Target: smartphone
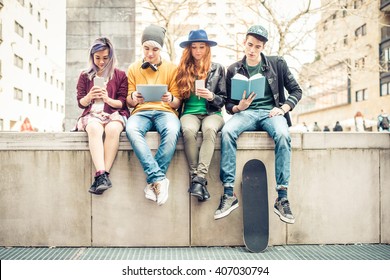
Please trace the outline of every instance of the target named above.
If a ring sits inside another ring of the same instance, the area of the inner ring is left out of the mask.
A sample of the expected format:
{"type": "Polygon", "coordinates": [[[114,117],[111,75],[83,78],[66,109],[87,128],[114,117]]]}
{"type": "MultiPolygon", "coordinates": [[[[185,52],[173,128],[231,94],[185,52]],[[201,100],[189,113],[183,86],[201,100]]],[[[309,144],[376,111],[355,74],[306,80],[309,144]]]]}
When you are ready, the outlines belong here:
{"type": "Polygon", "coordinates": [[[94,81],[94,85],[103,88],[105,87],[105,78],[101,77],[95,76],[94,81]]]}
{"type": "Polygon", "coordinates": [[[205,88],[205,80],[196,80],[195,83],[195,91],[197,91],[197,89],[201,89],[205,88]]]}

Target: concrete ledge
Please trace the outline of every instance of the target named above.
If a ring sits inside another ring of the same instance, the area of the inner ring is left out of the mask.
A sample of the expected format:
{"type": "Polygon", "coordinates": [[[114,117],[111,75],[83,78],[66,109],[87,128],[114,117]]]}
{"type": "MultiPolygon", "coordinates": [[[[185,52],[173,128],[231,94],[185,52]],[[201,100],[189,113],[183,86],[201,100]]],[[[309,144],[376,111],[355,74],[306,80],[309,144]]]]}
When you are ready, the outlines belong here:
{"type": "MultiPolygon", "coordinates": [[[[167,175],[170,181],[169,201],[161,207],[144,198],[145,175],[124,133],[121,135],[119,152],[111,172],[113,187],[102,196],[92,196],[87,191],[92,181],[93,168],[88,148],[87,134],[78,132],[68,133],[0,133],[0,223],[0,246],[211,246],[242,245],[242,207],[235,210],[226,218],[215,221],[212,216],[218,206],[222,188],[219,179],[220,144],[218,139],[208,178],[211,200],[202,204],[187,194],[189,181],[187,164],[181,138],[167,175]]],[[[292,177],[289,195],[293,211],[297,218],[296,225],[285,225],[272,212],[273,203],[276,198],[274,172],[274,145],[272,139],[264,132],[245,132],[238,140],[236,194],[241,197],[241,170],[246,161],[253,158],[259,158],[266,163],[269,186],[270,224],[270,245],[293,244],[384,243],[389,243],[390,237],[390,134],[379,133],[292,133],[293,156],[292,161],[292,177]]],[[[159,135],[151,131],[146,138],[153,150],[158,149],[159,135]]]]}

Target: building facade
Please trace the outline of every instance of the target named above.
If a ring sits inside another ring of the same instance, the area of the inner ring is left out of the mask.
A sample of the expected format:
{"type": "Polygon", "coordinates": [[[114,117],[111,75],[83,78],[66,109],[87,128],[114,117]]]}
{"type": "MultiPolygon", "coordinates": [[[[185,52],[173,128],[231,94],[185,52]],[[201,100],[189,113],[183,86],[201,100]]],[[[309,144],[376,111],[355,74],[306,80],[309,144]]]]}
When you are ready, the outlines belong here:
{"type": "Polygon", "coordinates": [[[83,110],[78,107],[76,97],[76,86],[80,72],[88,67],[89,49],[96,38],[101,37],[107,37],[112,41],[116,54],[118,62],[117,67],[126,72],[130,63],[134,60],[135,12],[135,0],[128,1],[124,1],[66,0],[66,91],[65,102],[66,106],[65,130],[68,131],[75,127],[77,119],[81,114],[83,110]]]}
{"type": "Polygon", "coordinates": [[[21,124],[28,117],[35,131],[63,131],[65,86],[64,81],[64,69],[56,63],[51,55],[54,47],[50,40],[50,33],[51,23],[48,17],[48,11],[41,0],[0,0],[0,131],[20,130],[21,124]]]}
{"type": "Polygon", "coordinates": [[[390,59],[389,53],[390,47],[389,17],[390,1],[380,0],[322,0],[322,6],[329,5],[322,14],[321,19],[317,27],[316,50],[316,60],[312,63],[305,65],[300,76],[308,78],[300,81],[304,92],[304,97],[295,111],[296,122],[310,125],[316,122],[322,127],[328,125],[331,129],[335,124],[339,120],[346,131],[355,131],[355,116],[360,112],[365,119],[366,131],[376,131],[376,119],[382,110],[390,112],[390,70],[387,66],[390,59]]]}

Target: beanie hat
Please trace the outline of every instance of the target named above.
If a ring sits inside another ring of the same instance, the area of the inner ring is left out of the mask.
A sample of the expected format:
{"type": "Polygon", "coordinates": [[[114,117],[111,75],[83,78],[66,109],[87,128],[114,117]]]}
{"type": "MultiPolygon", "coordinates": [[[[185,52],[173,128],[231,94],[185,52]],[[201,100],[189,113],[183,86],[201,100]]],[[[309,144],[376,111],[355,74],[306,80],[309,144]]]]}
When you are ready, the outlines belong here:
{"type": "Polygon", "coordinates": [[[162,48],[164,41],[166,29],[164,28],[153,24],[149,26],[144,29],[141,39],[142,44],[146,41],[152,40],[160,44],[162,48]]]}

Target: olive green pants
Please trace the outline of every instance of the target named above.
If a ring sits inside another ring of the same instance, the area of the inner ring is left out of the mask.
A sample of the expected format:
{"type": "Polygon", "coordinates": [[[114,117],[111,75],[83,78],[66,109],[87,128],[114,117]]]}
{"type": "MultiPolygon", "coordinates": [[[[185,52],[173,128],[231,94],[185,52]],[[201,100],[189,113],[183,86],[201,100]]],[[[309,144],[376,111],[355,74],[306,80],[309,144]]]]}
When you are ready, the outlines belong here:
{"type": "Polygon", "coordinates": [[[220,131],[224,124],[224,120],[222,116],[217,114],[209,115],[194,115],[188,114],[181,117],[181,126],[184,142],[184,148],[189,166],[190,176],[199,176],[204,178],[208,172],[210,163],[214,152],[217,133],[220,131]],[[197,136],[199,131],[202,131],[203,139],[199,148],[198,149],[197,136]]]}

